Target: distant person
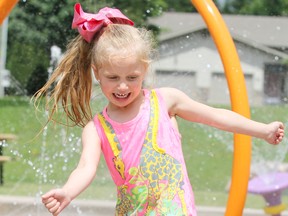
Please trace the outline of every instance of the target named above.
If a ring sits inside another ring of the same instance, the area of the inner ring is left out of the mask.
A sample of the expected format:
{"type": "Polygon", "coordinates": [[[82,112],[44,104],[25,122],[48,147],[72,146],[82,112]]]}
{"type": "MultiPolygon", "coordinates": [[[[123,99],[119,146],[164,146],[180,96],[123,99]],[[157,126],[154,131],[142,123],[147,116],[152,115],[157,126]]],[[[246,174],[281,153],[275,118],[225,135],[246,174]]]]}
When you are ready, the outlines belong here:
{"type": "Polygon", "coordinates": [[[191,185],[187,173],[181,146],[181,137],[177,126],[176,117],[182,118],[189,121],[200,123],[234,133],[243,134],[263,139],[274,145],[282,141],[284,134],[284,124],[276,121],[269,124],[255,122],[229,110],[215,108],[196,102],[179,90],[172,88],[147,89],[142,86],[147,73],[153,50],[153,41],[151,33],[143,28],[139,29],[133,26],[133,22],[116,9],[106,8],[102,9],[96,14],[90,14],[83,12],[80,4],[76,4],[74,10],[73,28],[77,28],[80,34],[69,45],[65,55],[47,83],[35,96],[36,101],[52,89],[48,105],[52,105],[49,122],[53,117],[59,106],[63,107],[66,114],[75,124],[84,127],[82,137],[83,148],[78,167],[73,171],[65,185],[61,188],[51,190],[42,196],[42,200],[47,209],[55,216],[59,214],[70,202],[89,186],[95,176],[100,156],[102,151],[111,174],[117,188],[116,215],[191,215],[196,216],[196,209],[191,185]],[[92,118],[90,106],[92,84],[91,67],[108,102],[102,112],[98,113],[92,118]]]}

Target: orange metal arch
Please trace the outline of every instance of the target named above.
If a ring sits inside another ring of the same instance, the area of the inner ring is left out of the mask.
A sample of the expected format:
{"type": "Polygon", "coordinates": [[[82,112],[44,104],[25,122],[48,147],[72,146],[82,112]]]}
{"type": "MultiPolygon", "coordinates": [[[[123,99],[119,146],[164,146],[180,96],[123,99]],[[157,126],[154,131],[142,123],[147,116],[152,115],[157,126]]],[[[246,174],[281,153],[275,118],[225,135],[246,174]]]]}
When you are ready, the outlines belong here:
{"type": "MultiPolygon", "coordinates": [[[[221,15],[212,0],[191,0],[191,2],[202,16],[206,23],[210,33],[216,45],[224,67],[230,93],[230,97],[232,110],[246,117],[250,118],[250,111],[245,82],[238,55],[234,43],[221,15]]],[[[242,214],[245,203],[250,172],[251,152],[251,137],[238,134],[234,134],[234,152],[232,176],[231,188],[230,189],[225,216],[242,216],[242,214]]]]}
{"type": "Polygon", "coordinates": [[[0,25],[2,25],[3,20],[8,16],[10,12],[16,4],[19,1],[17,0],[0,0],[0,25]]]}

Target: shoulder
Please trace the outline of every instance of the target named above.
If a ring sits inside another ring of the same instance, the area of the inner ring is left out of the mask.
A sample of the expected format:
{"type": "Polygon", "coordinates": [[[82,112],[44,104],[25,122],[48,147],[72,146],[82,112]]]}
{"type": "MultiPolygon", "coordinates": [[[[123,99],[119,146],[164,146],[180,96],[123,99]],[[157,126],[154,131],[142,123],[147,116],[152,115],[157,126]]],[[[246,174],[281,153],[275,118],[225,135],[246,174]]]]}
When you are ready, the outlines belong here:
{"type": "Polygon", "coordinates": [[[167,87],[161,87],[163,88],[159,88],[155,90],[157,91],[164,97],[170,96],[173,97],[177,96],[176,97],[183,94],[185,95],[185,93],[184,93],[178,89],[177,88],[167,87]]]}
{"type": "Polygon", "coordinates": [[[175,115],[175,109],[179,104],[180,103],[186,100],[187,100],[191,99],[183,92],[175,88],[166,87],[162,88],[156,89],[157,93],[158,91],[160,95],[165,103],[167,108],[170,115],[175,115]]]}
{"type": "Polygon", "coordinates": [[[177,103],[178,100],[184,98],[189,98],[185,93],[180,90],[175,88],[165,87],[164,88],[160,88],[156,90],[161,94],[161,95],[164,99],[164,100],[173,104],[173,103],[177,103]]]}
{"type": "Polygon", "coordinates": [[[83,129],[82,134],[82,151],[81,158],[79,164],[86,165],[84,166],[89,166],[91,165],[94,169],[95,167],[95,163],[97,166],[100,157],[101,151],[101,142],[98,135],[96,128],[93,121],[91,119],[86,125],[83,129]]]}
{"type": "Polygon", "coordinates": [[[95,141],[100,142],[100,139],[94,122],[93,121],[89,121],[85,126],[83,129],[82,134],[82,140],[84,141],[93,140],[95,143],[95,141]]]}
{"type": "Polygon", "coordinates": [[[83,129],[83,133],[88,131],[95,130],[96,133],[96,128],[94,122],[93,121],[89,121],[85,126],[83,129]]]}

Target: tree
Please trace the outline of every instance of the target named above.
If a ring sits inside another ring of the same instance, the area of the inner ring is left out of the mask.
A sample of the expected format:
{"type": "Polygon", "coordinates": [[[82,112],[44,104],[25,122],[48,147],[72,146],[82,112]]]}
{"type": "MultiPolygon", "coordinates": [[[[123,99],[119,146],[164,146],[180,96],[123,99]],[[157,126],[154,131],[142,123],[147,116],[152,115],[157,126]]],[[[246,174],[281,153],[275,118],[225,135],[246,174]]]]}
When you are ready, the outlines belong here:
{"type": "Polygon", "coordinates": [[[237,14],[256,15],[277,16],[287,16],[288,14],[288,1],[286,0],[252,0],[254,1],[246,0],[227,0],[223,10],[224,13],[237,14]]]}
{"type": "Polygon", "coordinates": [[[72,1],[58,0],[47,0],[43,1],[31,0],[29,1],[20,1],[11,14],[9,20],[9,29],[7,61],[7,67],[11,72],[12,75],[22,84],[22,88],[26,87],[30,76],[37,66],[41,63],[45,69],[49,67],[50,57],[50,47],[55,44],[63,48],[69,39],[76,35],[75,31],[71,31],[71,17],[73,17],[73,6],[72,1]]]}
{"type": "Polygon", "coordinates": [[[7,62],[7,67],[11,72],[11,73],[19,82],[22,86],[23,90],[26,87],[28,80],[32,73],[35,69],[35,65],[39,64],[40,62],[46,69],[49,65],[49,52],[48,54],[45,50],[37,48],[37,44],[21,42],[22,41],[14,41],[14,43],[11,43],[8,49],[7,62]]]}
{"type": "Polygon", "coordinates": [[[27,93],[28,95],[32,95],[36,93],[36,91],[40,89],[46,82],[48,78],[47,68],[41,64],[38,65],[37,64],[35,69],[29,78],[28,82],[27,83],[26,90],[27,88],[27,93]]]}
{"type": "MultiPolygon", "coordinates": [[[[177,0],[179,1],[171,0],[166,0],[167,6],[167,11],[184,12],[196,12],[196,9],[192,4],[190,0],[177,0]]],[[[213,1],[218,8],[220,8],[220,3],[219,5],[218,0],[215,0],[213,1]]]]}
{"type": "Polygon", "coordinates": [[[48,52],[51,46],[56,43],[59,47],[64,48],[66,44],[67,40],[75,36],[74,32],[71,28],[71,21],[73,17],[73,9],[74,1],[68,0],[46,0],[42,1],[34,0],[29,1],[20,1],[17,6],[12,12],[10,17],[9,28],[9,33],[11,33],[9,37],[9,42],[14,41],[14,38],[20,39],[20,41],[28,42],[28,43],[32,41],[38,45],[45,45],[48,52]]]}
{"type": "MultiPolygon", "coordinates": [[[[37,65],[41,64],[48,69],[50,60],[50,46],[56,45],[64,50],[69,40],[78,34],[76,30],[71,30],[75,0],[30,0],[28,1],[20,1],[11,13],[9,21],[9,34],[8,43],[7,66],[13,76],[22,83],[23,89],[27,84],[28,80],[37,65]]],[[[159,15],[166,8],[165,0],[114,0],[107,4],[106,0],[100,0],[96,3],[89,0],[83,0],[81,3],[84,10],[91,13],[96,11],[105,6],[116,7],[122,10],[124,14],[134,21],[137,26],[146,26],[147,17],[159,15]]]]}

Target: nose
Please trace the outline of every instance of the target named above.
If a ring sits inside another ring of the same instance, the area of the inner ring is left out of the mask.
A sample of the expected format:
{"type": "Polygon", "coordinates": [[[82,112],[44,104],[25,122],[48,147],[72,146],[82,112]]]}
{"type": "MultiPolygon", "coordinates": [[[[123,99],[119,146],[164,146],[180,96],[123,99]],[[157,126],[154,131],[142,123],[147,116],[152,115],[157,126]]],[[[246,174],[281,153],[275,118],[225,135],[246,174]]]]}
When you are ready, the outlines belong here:
{"type": "Polygon", "coordinates": [[[120,82],[118,88],[120,90],[126,90],[128,87],[126,83],[124,82],[120,82]]]}

